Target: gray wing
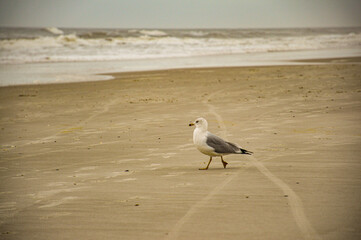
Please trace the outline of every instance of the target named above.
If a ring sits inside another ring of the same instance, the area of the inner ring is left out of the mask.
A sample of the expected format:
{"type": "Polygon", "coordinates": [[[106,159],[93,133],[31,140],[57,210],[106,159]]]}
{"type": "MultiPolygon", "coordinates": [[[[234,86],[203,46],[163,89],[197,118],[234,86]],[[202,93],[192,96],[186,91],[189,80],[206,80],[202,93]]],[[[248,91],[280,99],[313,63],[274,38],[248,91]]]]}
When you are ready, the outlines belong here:
{"type": "Polygon", "coordinates": [[[235,145],[235,144],[228,142],[225,141],[219,137],[213,134],[208,132],[207,137],[206,144],[211,147],[215,149],[213,150],[217,153],[226,153],[224,154],[231,153],[240,153],[240,148],[235,145]]]}

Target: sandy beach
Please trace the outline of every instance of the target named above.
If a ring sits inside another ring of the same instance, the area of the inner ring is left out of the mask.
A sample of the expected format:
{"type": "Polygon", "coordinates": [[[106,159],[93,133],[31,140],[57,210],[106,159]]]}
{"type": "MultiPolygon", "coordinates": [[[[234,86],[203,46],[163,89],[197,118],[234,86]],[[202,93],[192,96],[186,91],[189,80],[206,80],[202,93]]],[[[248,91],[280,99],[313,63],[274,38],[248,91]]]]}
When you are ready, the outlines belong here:
{"type": "Polygon", "coordinates": [[[257,239],[361,239],[361,78],[360,57],[317,64],[293,66],[243,67],[184,69],[112,74],[116,79],[107,81],[61,84],[0,87],[0,239],[46,240],[51,239],[240,239],[252,240],[257,239]],[[209,121],[209,131],[254,152],[254,156],[236,155],[226,156],[227,169],[223,169],[220,159],[215,158],[207,171],[197,170],[207,164],[209,158],[197,151],[192,142],[193,129],[187,125],[200,115],[209,121]]]}

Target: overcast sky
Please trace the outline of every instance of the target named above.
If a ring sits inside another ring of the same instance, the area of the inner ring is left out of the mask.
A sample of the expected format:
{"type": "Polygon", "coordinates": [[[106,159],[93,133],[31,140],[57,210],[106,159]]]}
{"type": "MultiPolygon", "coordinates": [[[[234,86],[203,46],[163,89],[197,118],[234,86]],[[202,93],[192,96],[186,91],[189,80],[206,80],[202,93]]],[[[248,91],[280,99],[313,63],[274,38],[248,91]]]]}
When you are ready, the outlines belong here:
{"type": "Polygon", "coordinates": [[[361,0],[0,0],[0,26],[45,27],[49,26],[66,27],[113,28],[256,28],[309,27],[330,27],[361,26],[361,0]]]}

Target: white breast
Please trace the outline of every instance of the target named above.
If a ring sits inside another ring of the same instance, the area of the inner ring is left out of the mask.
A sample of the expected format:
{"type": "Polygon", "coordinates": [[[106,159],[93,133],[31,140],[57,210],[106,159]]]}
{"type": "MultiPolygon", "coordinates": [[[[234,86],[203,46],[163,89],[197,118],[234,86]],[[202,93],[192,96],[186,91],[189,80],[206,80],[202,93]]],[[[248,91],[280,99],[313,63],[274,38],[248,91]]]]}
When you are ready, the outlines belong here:
{"type": "Polygon", "coordinates": [[[193,133],[193,141],[198,150],[204,154],[211,156],[214,156],[219,155],[215,153],[213,148],[209,147],[206,143],[207,139],[207,131],[201,131],[201,129],[197,128],[196,128],[193,133]]]}

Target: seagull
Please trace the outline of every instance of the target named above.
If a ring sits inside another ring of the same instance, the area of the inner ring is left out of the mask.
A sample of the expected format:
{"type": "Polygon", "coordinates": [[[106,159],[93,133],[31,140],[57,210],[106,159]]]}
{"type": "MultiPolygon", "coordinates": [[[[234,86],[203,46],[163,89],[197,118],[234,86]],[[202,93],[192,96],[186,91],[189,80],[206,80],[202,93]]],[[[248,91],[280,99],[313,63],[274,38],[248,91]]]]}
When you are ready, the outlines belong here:
{"type": "Polygon", "coordinates": [[[212,160],[212,157],[216,157],[220,156],[224,167],[225,169],[228,163],[223,160],[223,155],[234,154],[246,154],[250,155],[254,153],[253,152],[243,149],[238,146],[234,143],[228,142],[217,136],[207,131],[208,127],[208,123],[206,119],[202,118],[197,118],[195,121],[190,123],[189,126],[195,126],[193,134],[193,142],[199,151],[204,154],[210,156],[210,159],[207,166],[205,168],[201,168],[198,170],[207,170],[212,160]]]}

